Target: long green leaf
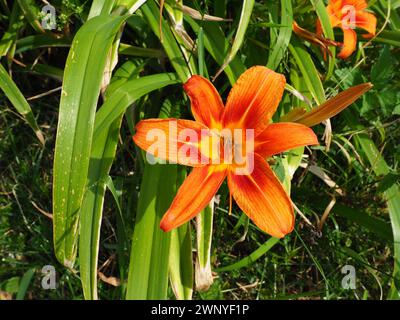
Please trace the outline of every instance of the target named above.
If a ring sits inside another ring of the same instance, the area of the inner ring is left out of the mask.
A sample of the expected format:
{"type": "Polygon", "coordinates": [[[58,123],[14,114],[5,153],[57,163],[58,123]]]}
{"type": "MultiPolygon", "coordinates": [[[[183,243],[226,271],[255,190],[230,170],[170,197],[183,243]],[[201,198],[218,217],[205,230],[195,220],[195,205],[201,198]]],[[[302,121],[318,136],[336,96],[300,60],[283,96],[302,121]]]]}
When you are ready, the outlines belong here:
{"type": "Polygon", "coordinates": [[[44,138],[42,132],[38,126],[31,109],[27,101],[23,95],[2,65],[0,63],[0,87],[15,108],[21,116],[23,116],[26,121],[35,133],[40,142],[44,145],[44,138]]]}
{"type": "Polygon", "coordinates": [[[255,1],[253,0],[244,0],[243,3],[239,22],[236,34],[231,47],[228,54],[225,58],[223,63],[218,72],[216,73],[215,78],[220,74],[233,59],[236,55],[243,43],[245,35],[250,19],[253,9],[255,1]]]}
{"type": "Polygon", "coordinates": [[[168,282],[168,271],[170,240],[170,233],[165,233],[159,228],[159,224],[163,215],[172,201],[176,191],[172,187],[176,185],[177,169],[177,165],[147,164],[145,166],[136,216],[131,251],[126,299],[166,299],[168,282]]]}
{"type": "MultiPolygon", "coordinates": [[[[193,267],[192,242],[191,227],[190,223],[186,223],[178,228],[171,230],[170,256],[169,257],[169,271],[170,283],[176,299],[181,300],[189,300],[192,298],[193,290],[193,276],[194,272],[193,267]]],[[[186,168],[179,166],[177,176],[177,186],[180,186],[186,178],[186,168]]]]}
{"type": "Polygon", "coordinates": [[[52,78],[60,82],[62,82],[63,76],[64,71],[61,69],[47,64],[43,64],[37,63],[36,64],[28,66],[27,67],[29,72],[47,76],[52,78]]]}
{"type": "Polygon", "coordinates": [[[140,57],[149,57],[159,58],[164,57],[164,53],[160,50],[147,48],[137,47],[125,44],[120,44],[119,49],[119,53],[123,55],[133,56],[140,57]]]}
{"type": "Polygon", "coordinates": [[[88,177],[88,188],[84,198],[80,215],[81,217],[79,246],[80,256],[80,261],[81,279],[86,299],[97,299],[97,260],[99,241],[101,220],[105,191],[106,179],[115,156],[118,135],[122,117],[126,109],[139,98],[152,91],[177,82],[176,78],[171,74],[160,74],[141,78],[128,80],[113,90],[114,92],[108,96],[107,100],[96,114],[94,135],[88,177]]]}
{"type": "Polygon", "coordinates": [[[117,10],[125,14],[125,13],[129,13],[131,14],[141,7],[143,4],[147,2],[147,0],[117,0],[116,5],[118,7],[117,10]]]}
{"type": "Polygon", "coordinates": [[[18,291],[16,296],[16,300],[23,300],[25,296],[29,286],[35,273],[35,269],[33,268],[31,268],[24,274],[20,281],[18,291]]]}
{"type": "Polygon", "coordinates": [[[21,53],[26,51],[35,49],[39,48],[60,47],[71,47],[71,40],[67,38],[62,38],[56,39],[44,34],[37,34],[35,35],[31,35],[17,40],[16,45],[16,53],[21,53]]]}
{"type": "Polygon", "coordinates": [[[372,39],[372,41],[382,43],[393,45],[399,47],[400,47],[400,33],[397,31],[395,31],[383,30],[379,35],[378,37],[372,39]]]}
{"type": "MultiPolygon", "coordinates": [[[[317,0],[310,0],[314,7],[320,20],[323,32],[326,38],[331,39],[329,40],[334,40],[334,33],[326,7],[323,1],[317,0]]],[[[331,54],[330,54],[329,58],[327,74],[326,75],[325,80],[328,80],[332,75],[334,70],[336,57],[336,47],[331,45],[329,49],[331,54]]]]}
{"type": "MultiPolygon", "coordinates": [[[[160,164],[152,165],[146,163],[142,180],[133,236],[131,250],[126,298],[129,299],[166,299],[167,295],[169,267],[171,233],[166,233],[161,230],[159,226],[162,217],[167,210],[173,199],[177,191],[178,171],[177,165],[164,165],[160,164]]],[[[160,118],[167,118],[171,116],[172,110],[168,108],[161,109],[160,118]]],[[[170,83],[176,81],[176,79],[171,79],[171,75],[166,74],[170,83]]],[[[182,252],[179,254],[184,254],[187,252],[182,252]]]]}
{"type": "Polygon", "coordinates": [[[373,232],[385,240],[390,241],[394,238],[393,237],[392,230],[390,229],[390,225],[382,220],[369,215],[364,212],[361,212],[357,210],[344,205],[339,204],[335,204],[332,210],[332,213],[337,215],[342,216],[360,225],[373,232]]]}
{"type": "MultiPolygon", "coordinates": [[[[179,300],[189,300],[192,298],[193,288],[193,273],[192,250],[191,228],[189,222],[180,227],[171,231],[171,242],[169,262],[170,283],[176,298],[179,300]]],[[[179,171],[178,176],[179,178],[179,171]]]]}
{"type": "MultiPolygon", "coordinates": [[[[132,243],[126,298],[131,299],[162,299],[166,298],[166,290],[168,282],[168,266],[171,234],[163,234],[159,227],[159,221],[166,210],[176,192],[177,181],[171,178],[176,174],[176,167],[173,166],[165,167],[163,173],[168,174],[160,180],[160,174],[157,173],[157,166],[150,167],[146,164],[145,172],[142,182],[141,193],[137,213],[137,221],[135,225],[134,236],[132,243]],[[162,181],[160,190],[148,190],[147,184],[154,185],[154,180],[162,181]],[[151,170],[151,173],[146,173],[147,171],[151,170]],[[145,208],[143,203],[147,204],[145,208]],[[169,200],[165,199],[170,196],[169,200]]],[[[167,55],[181,82],[185,82],[190,77],[190,72],[187,61],[167,24],[162,20],[163,40],[162,44],[167,55]]],[[[159,29],[159,13],[158,8],[154,1],[149,1],[141,7],[141,11],[155,34],[160,38],[159,29]]],[[[183,260],[191,260],[191,252],[184,251],[180,253],[183,260]]],[[[184,289],[186,297],[189,297],[188,291],[184,289]]]]}
{"type": "Polygon", "coordinates": [[[21,11],[19,6],[17,2],[14,2],[12,10],[9,19],[9,25],[7,31],[3,35],[0,41],[0,56],[6,55],[15,44],[19,30],[23,27],[24,23],[21,19],[21,11]]]}
{"type": "Polygon", "coordinates": [[[223,272],[235,270],[245,267],[250,265],[261,257],[266,253],[275,245],[279,242],[279,239],[275,238],[271,238],[268,240],[253,252],[249,255],[235,263],[231,265],[226,266],[216,269],[217,272],[223,272]]]}
{"type": "MultiPolygon", "coordinates": [[[[192,242],[191,227],[190,223],[186,223],[175,229],[171,230],[171,237],[169,263],[169,272],[170,284],[177,300],[189,300],[192,298],[193,290],[193,277],[194,273],[193,266],[192,242]]],[[[176,184],[178,188],[183,182],[185,180],[187,171],[185,167],[179,166],[178,168],[176,184]]]]}
{"type": "Polygon", "coordinates": [[[318,105],[323,103],[325,100],[325,95],[322,83],[317,70],[310,56],[303,45],[296,39],[292,37],[292,43],[288,46],[304,78],[306,84],[313,97],[318,105]]]}
{"type": "Polygon", "coordinates": [[[60,262],[69,267],[73,266],[76,255],[76,247],[78,235],[78,214],[82,201],[87,179],[94,121],[96,107],[106,61],[115,37],[126,17],[112,16],[98,16],[85,23],[77,33],[75,37],[66,62],[60,106],[54,164],[53,191],[53,214],[54,242],[56,257],[60,262]]]}
{"type": "MultiPolygon", "coordinates": [[[[221,65],[223,64],[225,58],[225,54],[229,47],[229,43],[226,39],[222,31],[216,22],[203,22],[202,27],[204,31],[204,44],[206,49],[211,55],[216,62],[221,65]]],[[[231,84],[234,84],[237,78],[245,71],[245,67],[236,56],[231,62],[224,70],[231,84]]],[[[195,33],[199,32],[200,28],[199,24],[195,20],[185,15],[185,20],[190,24],[195,33]]]]}
{"type": "Polygon", "coordinates": [[[36,5],[34,0],[17,0],[18,3],[24,15],[27,20],[35,30],[35,31],[44,33],[44,31],[38,19],[39,15],[39,10],[37,6],[36,5]]]}
{"type": "Polygon", "coordinates": [[[286,51],[291,38],[292,32],[293,15],[292,4],[292,0],[281,0],[281,25],[284,27],[281,27],[276,42],[270,44],[271,51],[269,53],[268,62],[266,66],[274,70],[277,68],[283,57],[286,51]]]}
{"type": "Polygon", "coordinates": [[[87,20],[91,19],[92,18],[103,14],[106,15],[110,14],[110,13],[113,8],[115,4],[116,0],[106,0],[108,1],[100,0],[93,0],[89,13],[87,20]]]}
{"type": "Polygon", "coordinates": [[[171,73],[166,73],[164,74],[153,75],[140,78],[140,80],[136,79],[129,80],[116,91],[99,110],[96,114],[96,120],[94,130],[94,136],[96,136],[109,127],[113,121],[119,117],[119,115],[123,113],[129,105],[128,103],[134,101],[140,97],[152,91],[165,86],[179,82],[175,74],[171,73]]]}
{"type": "MultiPolygon", "coordinates": [[[[183,55],[181,50],[174,37],[167,23],[162,19],[163,40],[162,44],[167,55],[171,63],[182,82],[186,82],[186,80],[191,76],[188,66],[188,64],[183,55]]],[[[160,38],[159,25],[159,9],[154,1],[149,1],[143,5],[140,9],[148,22],[152,30],[157,37],[160,38]]]]}
{"type": "Polygon", "coordinates": [[[206,291],[213,284],[213,279],[211,269],[211,245],[212,241],[213,221],[213,210],[214,206],[213,199],[209,205],[198,215],[196,217],[197,250],[196,263],[195,275],[196,289],[202,291],[206,291]]]}
{"type": "Polygon", "coordinates": [[[122,116],[122,115],[111,124],[108,129],[97,136],[93,143],[89,168],[88,179],[88,187],[85,193],[80,212],[80,228],[79,247],[80,269],[81,281],[85,299],[97,299],[97,266],[100,236],[100,231],[107,177],[115,156],[122,116]]]}

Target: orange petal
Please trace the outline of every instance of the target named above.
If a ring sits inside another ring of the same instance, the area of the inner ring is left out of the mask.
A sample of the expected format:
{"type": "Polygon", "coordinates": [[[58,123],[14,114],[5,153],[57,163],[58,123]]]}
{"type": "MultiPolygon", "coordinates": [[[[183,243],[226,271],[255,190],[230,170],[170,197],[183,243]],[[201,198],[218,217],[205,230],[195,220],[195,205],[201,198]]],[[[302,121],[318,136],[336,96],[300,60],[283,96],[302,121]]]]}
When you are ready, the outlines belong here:
{"type": "Polygon", "coordinates": [[[345,59],[349,57],[355,50],[356,48],[357,36],[356,32],[352,29],[348,28],[349,29],[343,29],[344,38],[343,41],[343,47],[341,51],[338,55],[339,58],[345,59]]]}
{"type": "Polygon", "coordinates": [[[294,122],[298,119],[300,119],[303,115],[307,113],[307,111],[305,107],[296,107],[294,108],[284,115],[280,117],[279,122],[294,122]]]}
{"type": "Polygon", "coordinates": [[[336,115],[343,110],[349,106],[358,99],[362,95],[374,86],[370,83],[364,83],[359,85],[349,88],[341,92],[316,108],[302,115],[294,121],[302,124],[306,126],[311,127],[320,123],[325,120],[330,118],[336,115]]]}
{"type": "Polygon", "coordinates": [[[341,23],[342,11],[341,13],[342,7],[342,1],[340,0],[338,1],[330,1],[329,5],[326,7],[330,20],[331,24],[333,28],[339,26],[341,23]]]}
{"type": "Polygon", "coordinates": [[[262,66],[255,66],[244,72],[239,78],[233,87],[228,97],[226,107],[223,116],[223,125],[227,128],[239,128],[256,129],[256,134],[268,125],[272,116],[276,110],[282,97],[286,81],[284,76],[262,66]]]}
{"type": "Polygon", "coordinates": [[[249,218],[263,231],[275,237],[280,238],[293,230],[294,224],[294,216],[292,204],[288,196],[277,178],[264,159],[255,153],[254,170],[250,175],[236,175],[232,172],[228,172],[228,183],[229,189],[238,205],[249,218]]]}
{"type": "Polygon", "coordinates": [[[275,123],[271,124],[258,136],[255,145],[255,152],[265,158],[297,147],[308,145],[318,145],[318,139],[313,130],[303,125],[294,123],[286,123],[282,122],[280,123],[275,123]]]}
{"type": "Polygon", "coordinates": [[[358,11],[356,14],[356,23],[357,27],[361,28],[367,31],[370,36],[375,35],[376,31],[377,19],[373,14],[365,11],[358,11]]]}
{"type": "Polygon", "coordinates": [[[179,189],[177,194],[168,210],[163,217],[160,223],[160,228],[165,231],[169,231],[174,228],[178,227],[191,219],[203,210],[212,199],[226,177],[226,169],[221,166],[206,166],[199,168],[194,168],[179,189]]]}
{"type": "Polygon", "coordinates": [[[142,149],[156,157],[165,160],[175,163],[192,166],[201,166],[210,162],[207,155],[201,152],[201,143],[211,135],[208,128],[198,122],[188,120],[166,119],[147,119],[139,122],[136,127],[136,133],[132,140],[142,149]]]}
{"type": "Polygon", "coordinates": [[[204,78],[197,75],[193,75],[184,85],[184,89],[188,95],[191,101],[191,107],[194,118],[199,122],[210,128],[218,128],[223,111],[224,108],[223,103],[219,94],[211,82],[204,78]]]}
{"type": "Polygon", "coordinates": [[[368,6],[367,1],[365,0],[343,0],[342,7],[346,6],[355,6],[353,7],[357,10],[363,10],[367,8],[368,6]]]}
{"type": "Polygon", "coordinates": [[[328,6],[330,8],[332,8],[332,10],[337,11],[343,6],[343,0],[330,0],[328,6]]]}

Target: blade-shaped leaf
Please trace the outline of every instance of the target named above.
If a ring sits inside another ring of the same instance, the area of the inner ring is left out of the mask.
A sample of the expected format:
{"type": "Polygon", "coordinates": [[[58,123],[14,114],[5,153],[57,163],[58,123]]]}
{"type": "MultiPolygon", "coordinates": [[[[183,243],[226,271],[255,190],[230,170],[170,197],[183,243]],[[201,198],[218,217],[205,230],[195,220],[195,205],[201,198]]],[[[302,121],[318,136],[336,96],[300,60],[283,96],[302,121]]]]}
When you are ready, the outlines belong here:
{"type": "MultiPolygon", "coordinates": [[[[222,65],[224,61],[225,57],[225,53],[229,47],[229,43],[226,39],[222,31],[218,25],[214,22],[204,22],[202,26],[204,33],[204,45],[207,51],[209,52],[216,62],[222,65]]],[[[231,84],[235,83],[236,79],[245,71],[245,67],[236,56],[231,62],[224,70],[231,84]]],[[[194,20],[189,17],[185,16],[185,20],[190,24],[193,30],[197,33],[199,32],[200,28],[199,24],[194,20]]]]}
{"type": "Polygon", "coordinates": [[[9,19],[9,25],[7,31],[3,35],[0,41],[0,56],[6,55],[9,51],[11,49],[15,47],[15,44],[19,30],[24,26],[24,22],[21,19],[21,11],[18,3],[14,2],[11,13],[9,19]]]}
{"type": "Polygon", "coordinates": [[[114,39],[126,17],[112,16],[98,16],[86,22],[76,34],[66,62],[60,106],[54,164],[53,191],[53,214],[54,242],[56,257],[60,262],[69,267],[73,266],[76,255],[76,247],[78,235],[78,214],[82,201],[87,178],[95,112],[100,90],[103,73],[108,55],[114,39]]]}
{"type": "Polygon", "coordinates": [[[168,270],[170,243],[170,233],[165,233],[160,229],[159,224],[163,215],[166,211],[171,203],[176,191],[177,165],[170,165],[156,164],[154,165],[146,164],[144,170],[135,222],[131,251],[126,299],[166,299],[167,295],[168,277],[168,270]]]}
{"type": "Polygon", "coordinates": [[[29,104],[23,95],[2,65],[0,63],[0,87],[15,108],[19,113],[26,121],[30,126],[35,133],[40,142],[44,145],[44,138],[42,133],[36,122],[29,104]]]}
{"type": "MultiPolygon", "coordinates": [[[[170,29],[168,24],[162,19],[163,40],[162,44],[167,55],[171,63],[182,82],[186,82],[186,80],[191,76],[188,66],[188,64],[183,55],[180,48],[175,39],[170,29]]],[[[159,25],[159,11],[157,6],[155,2],[151,1],[143,5],[140,10],[143,14],[147,20],[151,28],[158,38],[160,38],[159,25]]]]}
{"type": "Polygon", "coordinates": [[[196,217],[197,250],[196,263],[195,275],[196,289],[201,291],[205,291],[209,289],[213,282],[213,279],[211,269],[211,245],[212,241],[213,221],[213,210],[214,206],[213,199],[211,203],[199,214],[196,217]]]}
{"type": "Polygon", "coordinates": [[[80,237],[79,242],[81,279],[86,299],[97,299],[97,260],[102,212],[104,199],[106,180],[108,176],[110,168],[114,159],[117,142],[122,116],[127,108],[138,99],[144,95],[152,91],[177,82],[176,78],[171,74],[161,74],[135,79],[130,79],[113,90],[113,94],[108,94],[107,100],[96,114],[94,135],[89,168],[88,179],[88,189],[85,194],[80,214],[81,219],[80,228],[80,237]]]}
{"type": "Polygon", "coordinates": [[[177,300],[189,300],[192,298],[193,290],[193,273],[192,250],[191,228],[190,223],[187,223],[178,228],[171,230],[171,242],[169,262],[169,270],[171,286],[177,300]]]}
{"type": "Polygon", "coordinates": [[[45,31],[44,30],[38,19],[39,15],[39,10],[37,6],[36,5],[34,0],[17,0],[18,3],[24,15],[27,20],[35,30],[35,31],[43,33],[45,31]]]}
{"type": "Polygon", "coordinates": [[[134,101],[140,97],[152,91],[163,87],[172,84],[180,82],[179,81],[174,73],[165,73],[156,75],[146,76],[139,79],[132,79],[128,81],[115,91],[115,93],[108,98],[106,102],[99,110],[96,114],[96,119],[94,131],[94,136],[96,136],[108,128],[115,119],[126,110],[129,105],[128,103],[134,101]]]}
{"type": "MultiPolygon", "coordinates": [[[[178,228],[171,230],[171,238],[169,264],[169,271],[170,283],[176,299],[181,300],[189,300],[192,298],[193,290],[193,276],[194,272],[193,268],[192,245],[191,226],[189,221],[178,228]]],[[[178,167],[177,180],[177,186],[181,185],[186,177],[186,169],[183,167],[178,167]]]]}
{"type": "Polygon", "coordinates": [[[318,105],[323,103],[325,100],[325,95],[323,86],[317,70],[310,56],[303,45],[296,39],[292,37],[292,43],[288,46],[303,76],[307,86],[318,105]]]}
{"type": "MultiPolygon", "coordinates": [[[[317,13],[319,20],[321,24],[324,35],[327,39],[334,40],[334,34],[330,20],[327,10],[323,1],[315,0],[311,0],[312,3],[317,13]]],[[[329,56],[328,70],[326,75],[325,80],[328,80],[332,75],[335,66],[336,54],[336,46],[330,46],[329,49],[331,53],[329,56]]]]}
{"type": "Polygon", "coordinates": [[[110,0],[106,1],[102,0],[93,0],[89,13],[87,20],[100,15],[105,14],[105,15],[110,14],[111,11],[115,4],[116,0],[110,0]]]}
{"type": "Polygon", "coordinates": [[[243,2],[241,14],[238,26],[235,37],[229,51],[228,55],[226,56],[222,65],[216,74],[214,80],[226,67],[234,58],[242,45],[244,40],[245,35],[250,19],[253,9],[255,1],[253,0],[244,0],[243,2]]]}
{"type": "Polygon", "coordinates": [[[276,43],[270,43],[271,50],[269,53],[267,67],[275,70],[278,66],[284,55],[286,51],[291,38],[292,33],[293,13],[291,0],[281,0],[281,25],[284,26],[280,28],[279,34],[277,38],[276,43]]]}
{"type": "Polygon", "coordinates": [[[275,245],[279,242],[279,239],[275,238],[271,238],[268,240],[253,252],[249,255],[233,264],[216,269],[217,272],[223,272],[235,270],[245,267],[250,265],[261,257],[266,253],[275,245]]]}

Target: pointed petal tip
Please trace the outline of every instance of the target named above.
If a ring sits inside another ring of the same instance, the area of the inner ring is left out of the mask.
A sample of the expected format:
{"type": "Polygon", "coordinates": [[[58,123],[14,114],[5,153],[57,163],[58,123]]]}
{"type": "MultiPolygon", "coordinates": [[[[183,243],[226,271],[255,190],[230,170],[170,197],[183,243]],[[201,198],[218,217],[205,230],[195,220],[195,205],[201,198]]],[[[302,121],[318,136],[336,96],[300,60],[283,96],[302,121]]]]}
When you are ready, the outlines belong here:
{"type": "Polygon", "coordinates": [[[183,84],[183,88],[190,99],[191,103],[191,110],[196,121],[200,122],[210,128],[217,126],[220,120],[224,107],[222,100],[218,92],[212,83],[207,79],[199,75],[193,75],[183,84]]]}
{"type": "Polygon", "coordinates": [[[290,220],[290,222],[286,225],[282,225],[280,226],[280,230],[275,230],[277,231],[276,235],[271,235],[280,239],[291,233],[294,229],[295,223],[295,219],[293,206],[291,205],[292,214],[290,220]]]}
{"type": "Polygon", "coordinates": [[[168,232],[172,230],[173,228],[170,223],[171,222],[166,220],[168,219],[165,219],[165,214],[160,223],[160,229],[165,232],[168,232]]]}
{"type": "Polygon", "coordinates": [[[255,163],[253,172],[249,175],[240,175],[230,172],[228,176],[228,186],[236,203],[247,216],[264,232],[276,238],[281,238],[292,231],[294,227],[294,209],[291,200],[277,177],[261,155],[255,154],[254,163],[255,163]]]}
{"type": "Polygon", "coordinates": [[[365,93],[373,88],[373,84],[369,82],[365,83],[354,86],[342,91],[319,106],[308,112],[304,114],[296,120],[295,119],[296,123],[300,123],[305,125],[311,127],[320,123],[325,120],[333,117],[349,106],[353,103],[365,93]]]}
{"type": "Polygon", "coordinates": [[[183,85],[184,89],[186,90],[187,87],[190,86],[191,83],[197,80],[203,79],[202,78],[202,77],[198,75],[192,75],[183,85]]]}
{"type": "Polygon", "coordinates": [[[286,226],[282,225],[275,229],[276,230],[269,229],[271,230],[264,230],[260,228],[262,231],[267,233],[273,237],[280,239],[284,238],[285,236],[289,234],[294,230],[295,220],[294,216],[294,212],[293,212],[290,223],[289,222],[286,226]]]}

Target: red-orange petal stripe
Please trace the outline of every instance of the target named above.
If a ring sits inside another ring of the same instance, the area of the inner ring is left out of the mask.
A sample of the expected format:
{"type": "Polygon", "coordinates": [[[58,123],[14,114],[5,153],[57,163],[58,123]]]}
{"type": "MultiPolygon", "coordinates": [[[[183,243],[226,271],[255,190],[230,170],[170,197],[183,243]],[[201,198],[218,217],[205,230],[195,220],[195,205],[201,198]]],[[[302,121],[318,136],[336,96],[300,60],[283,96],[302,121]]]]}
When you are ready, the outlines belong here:
{"type": "Polygon", "coordinates": [[[184,89],[188,95],[191,101],[191,108],[194,118],[198,121],[210,128],[218,128],[223,110],[223,103],[219,94],[211,82],[203,77],[197,75],[193,75],[184,85],[184,89]]]}
{"type": "Polygon", "coordinates": [[[318,144],[318,139],[313,130],[301,124],[291,123],[290,122],[286,123],[282,122],[283,123],[274,123],[269,125],[261,134],[257,136],[255,143],[255,152],[265,158],[297,147],[309,145],[314,145],[318,144]]]}
{"type": "Polygon", "coordinates": [[[256,66],[249,69],[242,74],[234,85],[228,97],[222,120],[224,127],[233,128],[241,128],[254,129],[256,134],[264,129],[269,123],[272,116],[276,110],[281,100],[283,94],[286,81],[284,76],[262,66],[256,66]]]}
{"type": "Polygon", "coordinates": [[[253,172],[249,175],[236,175],[232,172],[228,172],[228,183],[230,191],[237,204],[250,219],[263,231],[275,237],[281,238],[292,231],[294,226],[294,214],[292,205],[290,199],[277,178],[264,159],[260,156],[255,154],[254,162],[255,164],[253,172]]]}
{"type": "Polygon", "coordinates": [[[212,199],[226,177],[226,168],[215,166],[206,166],[199,168],[194,168],[179,189],[177,194],[168,210],[163,217],[160,223],[160,228],[165,231],[169,231],[181,225],[194,217],[203,210],[212,199]]]}
{"type": "Polygon", "coordinates": [[[172,163],[177,163],[190,166],[202,166],[209,163],[210,161],[207,155],[201,153],[201,142],[208,137],[210,133],[207,127],[198,122],[188,120],[166,119],[147,119],[139,122],[136,127],[136,133],[133,138],[134,142],[142,149],[160,159],[168,161],[172,163]]]}

